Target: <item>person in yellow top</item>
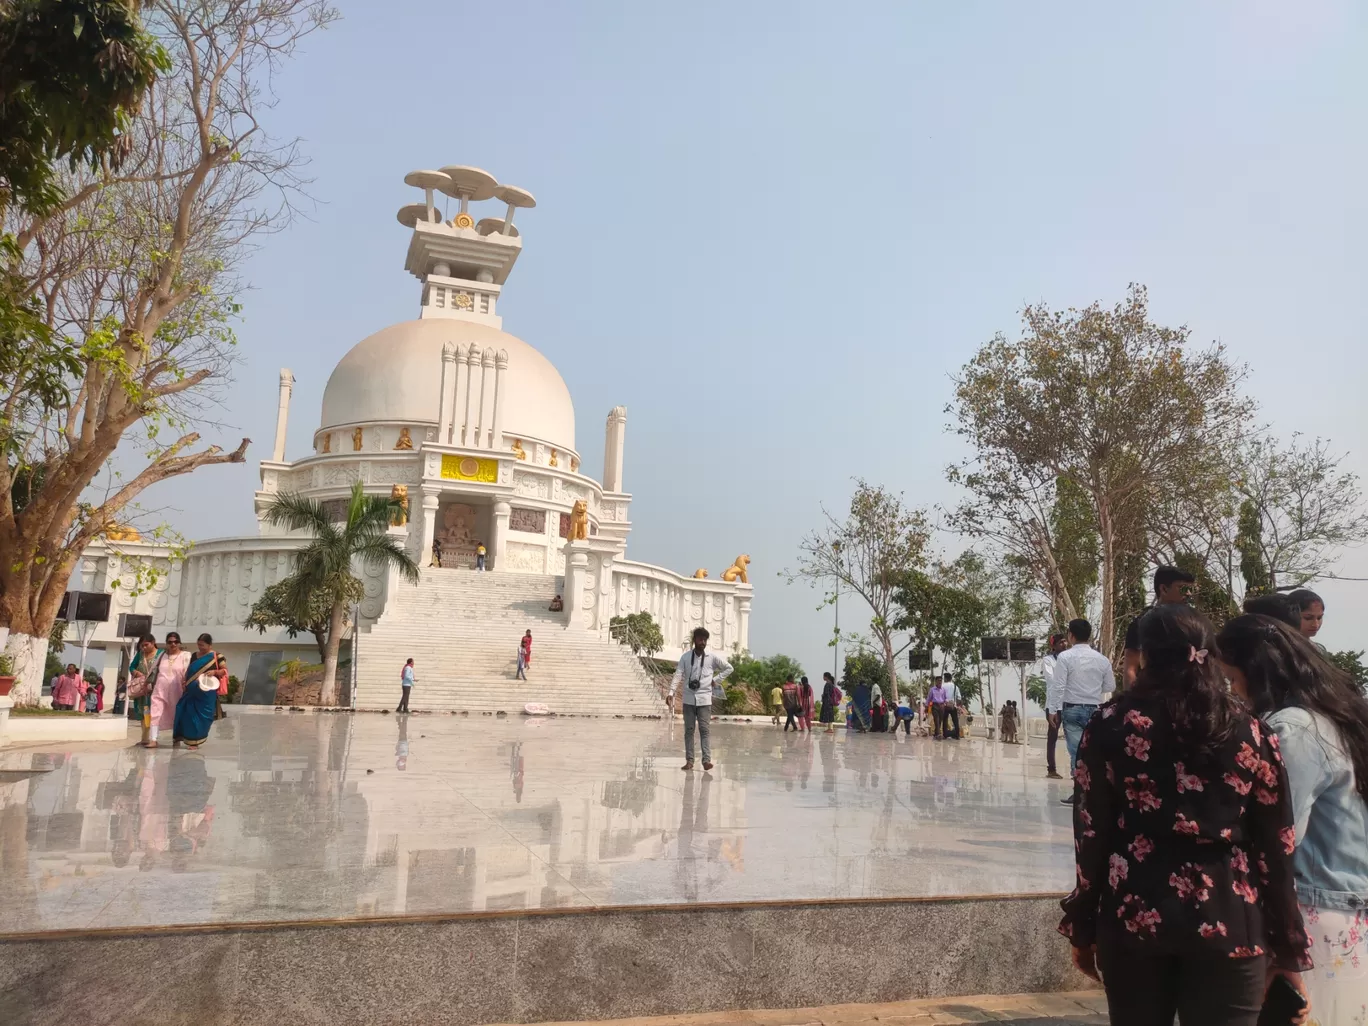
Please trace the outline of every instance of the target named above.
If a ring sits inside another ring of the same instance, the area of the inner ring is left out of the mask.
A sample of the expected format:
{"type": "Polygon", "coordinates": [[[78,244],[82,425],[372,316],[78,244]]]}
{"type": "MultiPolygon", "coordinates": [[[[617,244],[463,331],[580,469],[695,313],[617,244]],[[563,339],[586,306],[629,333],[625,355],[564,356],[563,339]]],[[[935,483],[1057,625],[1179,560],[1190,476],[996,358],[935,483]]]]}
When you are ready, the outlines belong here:
{"type": "Polygon", "coordinates": [[[776,685],[769,694],[769,702],[772,715],[772,721],[775,726],[780,726],[780,714],[783,707],[783,690],[780,685],[776,685]]]}
{"type": "Polygon", "coordinates": [[[475,551],[476,555],[476,570],[482,572],[486,569],[486,559],[487,551],[485,546],[482,541],[477,543],[475,551]]]}

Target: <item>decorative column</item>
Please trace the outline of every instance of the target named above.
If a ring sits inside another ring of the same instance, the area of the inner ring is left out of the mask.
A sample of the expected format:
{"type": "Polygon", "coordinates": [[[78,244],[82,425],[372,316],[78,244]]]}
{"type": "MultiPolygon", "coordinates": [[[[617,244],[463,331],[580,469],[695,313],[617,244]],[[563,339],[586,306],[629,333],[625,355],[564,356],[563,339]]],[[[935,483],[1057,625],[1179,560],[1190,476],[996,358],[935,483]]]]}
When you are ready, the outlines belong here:
{"type": "Polygon", "coordinates": [[[564,550],[566,557],[564,594],[563,599],[567,620],[567,628],[584,629],[585,594],[588,584],[590,555],[587,541],[576,541],[572,540],[565,543],[564,550]]]}
{"type": "Polygon", "coordinates": [[[608,414],[605,436],[605,452],[603,486],[605,492],[618,493],[623,492],[623,466],[626,414],[625,407],[617,406],[608,414]]]}
{"type": "Polygon", "coordinates": [[[493,527],[492,548],[493,562],[492,569],[499,570],[503,568],[504,558],[506,554],[511,507],[507,501],[498,500],[493,503],[492,511],[493,515],[493,527]]]}
{"type": "Polygon", "coordinates": [[[749,642],[748,638],[749,622],[752,600],[750,595],[741,595],[738,601],[738,631],[737,644],[742,651],[749,651],[749,642]]]}
{"type": "Polygon", "coordinates": [[[459,444],[474,447],[476,443],[477,428],[475,422],[478,417],[478,394],[474,381],[479,376],[480,350],[472,343],[466,351],[466,373],[464,403],[459,444]],[[473,397],[476,403],[471,405],[473,397]]]}
{"type": "Polygon", "coordinates": [[[441,361],[439,416],[437,439],[440,443],[448,443],[451,433],[451,421],[454,413],[456,394],[456,346],[449,342],[443,345],[441,361]]]}
{"type": "Polygon", "coordinates": [[[433,487],[423,487],[421,491],[422,524],[421,545],[418,561],[421,568],[427,566],[432,562],[432,545],[435,533],[436,519],[439,503],[440,490],[433,487]]]}
{"type": "Polygon", "coordinates": [[[492,420],[495,383],[495,351],[491,346],[484,350],[481,359],[481,380],[478,431],[471,445],[478,448],[489,448],[491,444],[489,438],[492,433],[492,420]]]}
{"type": "Polygon", "coordinates": [[[489,445],[491,449],[502,449],[503,441],[502,435],[503,413],[503,405],[501,400],[505,393],[505,375],[509,362],[507,350],[499,350],[495,355],[495,376],[493,405],[491,421],[492,429],[489,445]]]}
{"type": "Polygon", "coordinates": [[[279,463],[284,461],[285,453],[288,412],[294,380],[292,373],[288,369],[282,368],[279,377],[279,396],[277,420],[272,460],[279,463]]]}

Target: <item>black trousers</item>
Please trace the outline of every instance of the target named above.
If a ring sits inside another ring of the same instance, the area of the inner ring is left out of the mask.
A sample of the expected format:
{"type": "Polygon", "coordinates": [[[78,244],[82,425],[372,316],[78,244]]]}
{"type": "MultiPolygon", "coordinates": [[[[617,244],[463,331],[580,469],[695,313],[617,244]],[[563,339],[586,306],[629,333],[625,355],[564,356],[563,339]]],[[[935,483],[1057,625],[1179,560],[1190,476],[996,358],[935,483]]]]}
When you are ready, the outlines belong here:
{"type": "Polygon", "coordinates": [[[958,706],[946,702],[943,718],[943,736],[957,739],[961,738],[958,711],[958,706]],[[953,727],[949,724],[953,721],[953,727]]]}
{"type": "Polygon", "coordinates": [[[795,730],[800,730],[796,717],[798,715],[796,710],[786,710],[787,718],[784,727],[785,732],[791,727],[795,730]]]}
{"type": "Polygon", "coordinates": [[[1265,989],[1266,958],[1190,958],[1137,952],[1132,946],[1123,948],[1108,942],[1105,934],[1099,937],[1098,960],[1107,996],[1111,1026],[1172,1026],[1176,1012],[1180,1026],[1256,1026],[1265,989]]]}
{"type": "Polygon", "coordinates": [[[411,691],[411,687],[402,687],[402,698],[396,709],[397,712],[409,712],[409,700],[411,691]]]}
{"type": "Polygon", "coordinates": [[[1056,746],[1059,738],[1060,728],[1058,721],[1054,718],[1054,714],[1047,713],[1047,770],[1051,773],[1057,772],[1056,765],[1056,746]]]}

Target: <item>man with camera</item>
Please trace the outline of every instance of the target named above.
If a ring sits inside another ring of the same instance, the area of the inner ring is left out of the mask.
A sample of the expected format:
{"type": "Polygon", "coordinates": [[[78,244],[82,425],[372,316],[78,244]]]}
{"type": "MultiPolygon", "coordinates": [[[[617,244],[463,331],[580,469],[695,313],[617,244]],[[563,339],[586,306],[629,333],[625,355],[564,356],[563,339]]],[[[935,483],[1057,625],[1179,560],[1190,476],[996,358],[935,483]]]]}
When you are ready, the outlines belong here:
{"type": "Polygon", "coordinates": [[[734,669],[724,658],[705,650],[710,636],[705,628],[699,627],[692,633],[693,647],[680,658],[673,680],[673,688],[683,705],[686,762],[682,769],[687,772],[694,768],[694,732],[696,724],[702,751],[703,769],[707,771],[713,768],[710,744],[710,728],[711,706],[714,699],[722,700],[726,695],[721,683],[734,669]]]}

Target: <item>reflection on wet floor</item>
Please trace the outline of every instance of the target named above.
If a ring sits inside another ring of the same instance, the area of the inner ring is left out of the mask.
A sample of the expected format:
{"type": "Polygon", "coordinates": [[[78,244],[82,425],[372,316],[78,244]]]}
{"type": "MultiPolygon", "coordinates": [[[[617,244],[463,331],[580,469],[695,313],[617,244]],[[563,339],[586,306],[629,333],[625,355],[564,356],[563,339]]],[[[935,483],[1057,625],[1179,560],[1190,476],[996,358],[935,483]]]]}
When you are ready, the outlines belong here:
{"type": "Polygon", "coordinates": [[[142,749],[0,752],[0,931],[326,918],[597,905],[1062,891],[1072,880],[1071,834],[1060,782],[1045,780],[1041,749],[885,735],[786,735],[767,725],[718,724],[714,728],[715,771],[682,774],[678,725],[653,721],[470,719],[437,715],[343,715],[235,710],[199,752],[142,749]]]}

